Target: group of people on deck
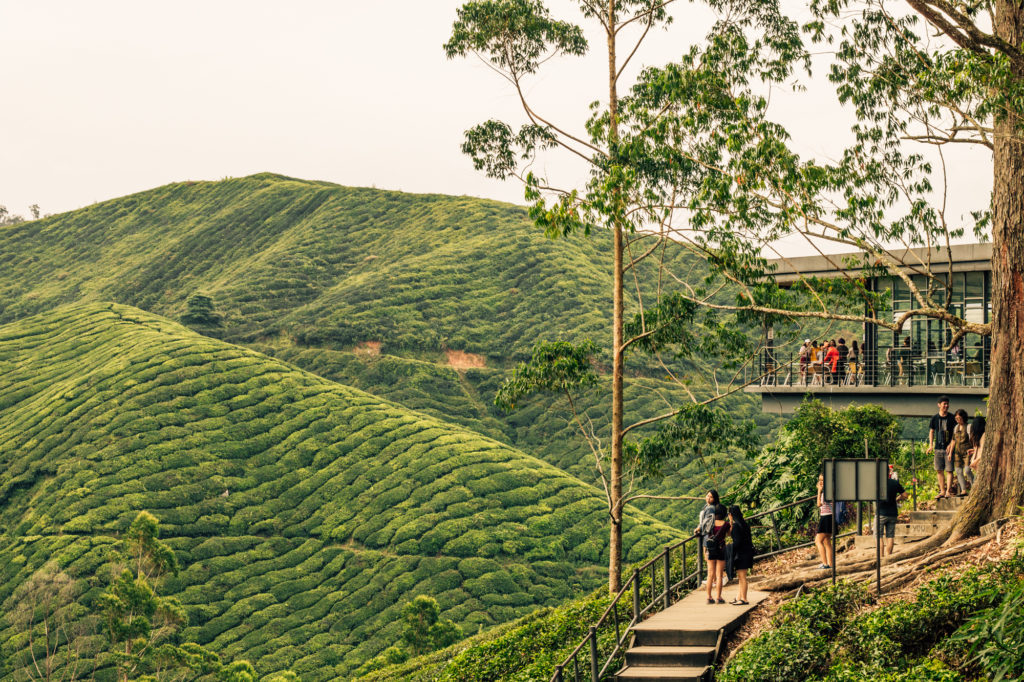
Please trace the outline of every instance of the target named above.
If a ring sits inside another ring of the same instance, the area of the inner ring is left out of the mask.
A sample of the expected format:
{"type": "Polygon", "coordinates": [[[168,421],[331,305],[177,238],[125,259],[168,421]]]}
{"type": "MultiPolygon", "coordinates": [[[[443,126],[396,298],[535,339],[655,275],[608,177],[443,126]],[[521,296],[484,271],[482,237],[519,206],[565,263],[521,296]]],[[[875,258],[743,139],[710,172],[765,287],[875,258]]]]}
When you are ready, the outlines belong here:
{"type": "Polygon", "coordinates": [[[702,536],[708,567],[707,594],[707,604],[722,604],[726,603],[722,596],[722,590],[724,585],[727,554],[726,539],[731,536],[732,540],[732,567],[739,579],[739,591],[736,599],[729,602],[734,605],[748,605],[748,588],[747,573],[753,565],[754,551],[750,527],[737,504],[727,508],[720,502],[719,493],[713,489],[707,492],[705,499],[706,503],[700,514],[699,526],[693,532],[702,536]]]}
{"type": "Polygon", "coordinates": [[[819,375],[823,384],[838,385],[844,383],[856,383],[859,375],[861,348],[856,339],[852,340],[852,345],[847,347],[845,338],[839,338],[838,342],[834,339],[820,343],[806,338],[799,352],[800,382],[805,385],[819,375]]]}

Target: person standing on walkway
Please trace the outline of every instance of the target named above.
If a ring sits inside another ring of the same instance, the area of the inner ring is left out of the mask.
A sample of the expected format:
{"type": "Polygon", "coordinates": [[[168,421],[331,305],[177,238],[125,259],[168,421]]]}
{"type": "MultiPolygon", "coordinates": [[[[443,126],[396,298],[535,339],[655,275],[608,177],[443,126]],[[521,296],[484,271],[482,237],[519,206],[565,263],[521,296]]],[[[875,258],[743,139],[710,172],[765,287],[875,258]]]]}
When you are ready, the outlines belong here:
{"type": "Polygon", "coordinates": [[[799,356],[799,364],[800,384],[806,384],[807,379],[808,365],[810,361],[811,349],[811,343],[810,339],[805,339],[804,344],[800,347],[799,356]]]}
{"type": "Polygon", "coordinates": [[[719,503],[715,508],[713,526],[711,532],[703,538],[708,560],[708,573],[707,596],[709,604],[717,603],[722,604],[726,603],[722,597],[726,554],[725,541],[730,531],[730,525],[727,519],[727,509],[719,503]],[[714,586],[716,593],[715,598],[712,598],[712,590],[714,586]]]}
{"type": "Polygon", "coordinates": [[[895,529],[898,519],[898,503],[906,498],[908,494],[895,476],[890,475],[887,479],[886,497],[876,501],[877,529],[878,538],[881,542],[881,556],[891,555],[894,551],[895,537],[895,529]],[[884,542],[882,540],[884,532],[884,542]]]}
{"type": "Polygon", "coordinates": [[[965,410],[959,408],[955,413],[955,419],[956,423],[953,430],[952,441],[948,449],[949,454],[947,458],[952,460],[954,470],[959,488],[959,496],[965,496],[972,482],[970,474],[969,462],[970,438],[968,431],[968,416],[965,410]]]}
{"type": "Polygon", "coordinates": [[[748,582],[747,578],[748,570],[753,567],[754,553],[750,527],[744,518],[741,509],[736,505],[732,505],[729,509],[729,520],[731,524],[731,532],[733,551],[733,567],[739,579],[738,597],[729,603],[735,605],[748,605],[748,582]]]}
{"type": "Polygon", "coordinates": [[[833,511],[831,503],[826,502],[824,495],[824,479],[823,474],[819,474],[817,485],[817,503],[819,511],[819,522],[814,541],[821,561],[820,569],[828,569],[832,568],[833,554],[831,539],[835,529],[833,511]]]}
{"type": "Polygon", "coordinates": [[[857,339],[853,339],[848,358],[850,383],[854,385],[859,385],[859,376],[861,369],[861,365],[860,350],[857,339]]]}
{"type": "Polygon", "coordinates": [[[850,351],[845,342],[845,338],[840,338],[836,349],[838,353],[837,371],[835,381],[836,385],[842,385],[846,383],[848,368],[848,359],[850,351]]]}
{"type": "Polygon", "coordinates": [[[952,458],[947,459],[947,449],[951,443],[953,428],[955,424],[953,415],[949,413],[949,396],[941,395],[938,400],[938,413],[931,418],[929,430],[929,452],[933,454],[934,462],[938,486],[938,493],[937,498],[950,497],[949,490],[952,481],[953,469],[952,458]]]}
{"type": "Polygon", "coordinates": [[[698,525],[694,530],[694,535],[698,535],[707,536],[713,527],[715,510],[720,503],[720,499],[717,490],[713,489],[708,489],[705,499],[706,503],[700,512],[698,525]]]}

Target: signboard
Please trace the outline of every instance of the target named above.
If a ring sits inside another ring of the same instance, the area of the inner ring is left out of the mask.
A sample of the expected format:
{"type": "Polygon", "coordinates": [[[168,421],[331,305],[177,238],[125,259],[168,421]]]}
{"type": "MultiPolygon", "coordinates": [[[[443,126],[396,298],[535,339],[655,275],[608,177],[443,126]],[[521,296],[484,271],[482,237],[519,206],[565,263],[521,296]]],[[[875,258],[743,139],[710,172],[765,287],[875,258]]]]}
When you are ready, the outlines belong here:
{"type": "Polygon", "coordinates": [[[824,459],[824,500],[861,501],[874,501],[887,498],[888,460],[882,459],[824,459]]]}

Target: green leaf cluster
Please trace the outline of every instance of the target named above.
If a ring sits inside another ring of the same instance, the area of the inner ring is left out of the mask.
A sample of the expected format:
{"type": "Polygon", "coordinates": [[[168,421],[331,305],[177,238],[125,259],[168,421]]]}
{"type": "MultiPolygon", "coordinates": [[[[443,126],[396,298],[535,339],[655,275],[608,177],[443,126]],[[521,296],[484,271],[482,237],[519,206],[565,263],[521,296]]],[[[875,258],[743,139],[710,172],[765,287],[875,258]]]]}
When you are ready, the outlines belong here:
{"type": "MultiPolygon", "coordinates": [[[[814,495],[816,482],[823,460],[833,458],[858,458],[864,456],[866,439],[868,456],[897,462],[901,456],[900,421],[881,407],[873,405],[853,406],[835,411],[816,399],[807,399],[799,406],[794,415],[780,430],[776,441],[765,446],[755,458],[753,470],[730,491],[730,497],[738,497],[753,508],[765,509],[786,504],[794,500],[814,495]]],[[[814,514],[814,510],[798,508],[782,521],[783,530],[796,530],[806,525],[814,514]]]]}
{"type": "Polygon", "coordinates": [[[1024,558],[1019,552],[1003,563],[987,564],[939,576],[919,587],[914,599],[890,601],[876,606],[869,587],[841,582],[802,596],[780,608],[773,620],[773,628],[747,642],[718,675],[722,682],[802,679],[844,682],[867,679],[907,682],[957,682],[968,679],[1014,679],[1018,649],[1008,646],[1019,638],[1019,631],[1012,627],[1012,618],[1018,618],[1019,595],[1024,574],[1024,558]],[[1000,639],[988,639],[981,635],[995,632],[1000,639]],[[1005,613],[1008,619],[1001,621],[998,616],[1005,613]]]}

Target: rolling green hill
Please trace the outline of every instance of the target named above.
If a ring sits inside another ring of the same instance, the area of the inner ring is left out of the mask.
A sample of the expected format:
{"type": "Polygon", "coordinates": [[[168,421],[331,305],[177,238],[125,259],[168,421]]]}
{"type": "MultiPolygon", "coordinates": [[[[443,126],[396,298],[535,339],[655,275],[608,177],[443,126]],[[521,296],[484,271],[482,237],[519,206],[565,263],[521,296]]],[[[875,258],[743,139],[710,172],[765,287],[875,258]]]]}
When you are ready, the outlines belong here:
{"type": "Polygon", "coordinates": [[[185,299],[198,290],[212,296],[226,320],[222,338],[239,343],[284,335],[304,344],[346,348],[363,341],[380,341],[385,351],[465,350],[505,360],[526,358],[534,339],[544,334],[563,332],[604,340],[610,274],[599,238],[551,242],[530,225],[522,208],[476,198],[410,194],[347,187],[264,174],[224,181],[178,183],[36,221],[2,228],[0,235],[5,247],[0,262],[0,321],[8,321],[78,300],[112,300],[174,318],[183,313],[185,299]]]}
{"type": "MultiPolygon", "coordinates": [[[[527,614],[541,605],[553,605],[603,582],[607,539],[602,498],[594,488],[553,466],[493,439],[314,375],[248,349],[204,337],[158,316],[117,304],[92,303],[65,306],[0,328],[0,604],[47,559],[55,558],[72,576],[92,576],[108,548],[140,509],[154,512],[186,569],[168,585],[188,609],[190,635],[230,658],[250,658],[262,673],[289,668],[312,680],[341,678],[398,638],[400,605],[418,593],[435,595],[449,617],[471,632],[527,614]]],[[[624,531],[629,560],[640,559],[680,534],[641,512],[631,511],[624,531]]],[[[4,622],[0,641],[11,647],[13,630],[4,622]]]]}
{"type": "MultiPolygon", "coordinates": [[[[212,296],[224,327],[201,331],[269,353],[321,376],[362,389],[524,450],[589,482],[595,482],[591,454],[567,423],[568,413],[555,399],[538,397],[510,416],[495,410],[491,400],[513,364],[527,356],[536,339],[591,337],[603,347],[609,345],[610,262],[603,235],[551,241],[529,222],[522,208],[476,198],[404,194],[261,174],[217,182],[181,182],[33,222],[0,228],[0,321],[11,321],[74,301],[117,301],[176,319],[185,311],[185,300],[198,291],[212,296]],[[485,367],[454,368],[447,351],[466,351],[485,367]]],[[[690,495],[711,484],[727,489],[745,464],[714,456],[705,462],[684,462],[670,467],[654,492],[690,495]]],[[[629,418],[638,419],[665,412],[666,400],[679,392],[641,358],[632,359],[633,384],[627,394],[629,418]]],[[[688,527],[695,515],[694,504],[645,501],[642,508],[679,527],[688,527]]],[[[735,414],[757,419],[766,433],[777,420],[760,414],[757,399],[738,394],[728,404],[735,414]]],[[[608,413],[607,391],[594,391],[584,405],[600,431],[608,413]]],[[[638,279],[649,287],[656,278],[646,266],[638,268],[638,279]]],[[[679,263],[683,255],[668,253],[667,260],[679,263]]]]}

